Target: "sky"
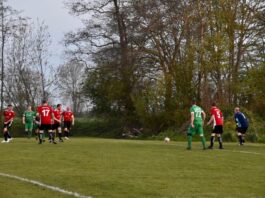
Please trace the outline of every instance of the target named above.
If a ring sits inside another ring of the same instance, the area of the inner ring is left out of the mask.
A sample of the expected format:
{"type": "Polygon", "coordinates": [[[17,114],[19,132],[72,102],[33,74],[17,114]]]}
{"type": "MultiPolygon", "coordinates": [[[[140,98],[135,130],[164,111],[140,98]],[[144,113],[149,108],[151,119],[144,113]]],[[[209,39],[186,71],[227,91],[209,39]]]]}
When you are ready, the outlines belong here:
{"type": "Polygon", "coordinates": [[[45,24],[48,25],[48,30],[51,36],[52,42],[50,47],[50,51],[52,55],[49,61],[52,65],[58,65],[63,63],[63,56],[62,58],[64,48],[62,44],[60,44],[64,36],[64,34],[70,31],[82,26],[81,21],[77,18],[69,14],[67,9],[63,3],[66,0],[8,0],[7,3],[9,5],[13,8],[19,11],[22,11],[22,16],[32,18],[33,22],[37,22],[37,20],[44,21],[45,24]]]}

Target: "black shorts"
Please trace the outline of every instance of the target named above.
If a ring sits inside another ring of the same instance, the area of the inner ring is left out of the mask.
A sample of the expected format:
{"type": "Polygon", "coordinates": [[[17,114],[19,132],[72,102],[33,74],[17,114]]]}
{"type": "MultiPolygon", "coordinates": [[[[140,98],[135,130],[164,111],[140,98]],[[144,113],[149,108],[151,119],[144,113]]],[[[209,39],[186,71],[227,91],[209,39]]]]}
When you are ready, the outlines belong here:
{"type": "Polygon", "coordinates": [[[237,132],[244,134],[247,132],[248,127],[238,127],[236,128],[237,132]]]}
{"type": "Polygon", "coordinates": [[[12,122],[9,122],[5,124],[4,123],[3,128],[10,128],[12,126],[12,122]]]}
{"type": "Polygon", "coordinates": [[[212,133],[218,134],[222,134],[223,132],[223,126],[221,125],[216,125],[213,130],[212,133]]]}
{"type": "Polygon", "coordinates": [[[48,131],[52,129],[52,125],[50,124],[41,124],[39,128],[41,131],[46,130],[48,131]]]}
{"type": "Polygon", "coordinates": [[[72,123],[71,121],[64,121],[64,128],[68,128],[66,129],[70,130],[72,123]]]}
{"type": "Polygon", "coordinates": [[[52,125],[52,130],[55,130],[59,128],[60,126],[61,128],[61,124],[59,123],[55,123],[53,124],[52,125]]]}

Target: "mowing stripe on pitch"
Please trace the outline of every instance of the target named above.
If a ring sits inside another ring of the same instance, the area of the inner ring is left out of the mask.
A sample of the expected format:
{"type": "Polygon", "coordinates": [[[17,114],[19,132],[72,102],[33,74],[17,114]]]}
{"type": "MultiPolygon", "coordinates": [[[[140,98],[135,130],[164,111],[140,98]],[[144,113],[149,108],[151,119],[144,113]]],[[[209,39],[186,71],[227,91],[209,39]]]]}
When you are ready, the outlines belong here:
{"type": "Polygon", "coordinates": [[[24,182],[32,184],[48,189],[58,192],[59,192],[66,195],[71,195],[78,198],[92,198],[91,196],[87,196],[81,195],[80,194],[76,192],[72,192],[58,187],[45,184],[38,181],[32,180],[25,178],[20,177],[13,175],[2,173],[0,171],[0,176],[4,177],[18,180],[24,182]]]}
{"type": "MultiPolygon", "coordinates": [[[[260,155],[265,156],[265,153],[254,152],[250,151],[234,150],[225,149],[219,150],[221,149],[215,149],[218,150],[221,152],[227,152],[240,153],[247,154],[256,155],[260,155]]],[[[167,143],[169,144],[164,144],[168,146],[181,147],[185,148],[184,145],[185,144],[179,145],[177,145],[173,143],[173,144],[171,143],[167,143]]],[[[155,145],[161,145],[165,143],[159,142],[154,142],[156,143],[151,143],[155,145]]]]}
{"type": "Polygon", "coordinates": [[[224,151],[237,153],[250,154],[257,155],[261,155],[265,156],[265,154],[263,153],[254,152],[248,151],[244,151],[230,150],[221,150],[224,151]]]}

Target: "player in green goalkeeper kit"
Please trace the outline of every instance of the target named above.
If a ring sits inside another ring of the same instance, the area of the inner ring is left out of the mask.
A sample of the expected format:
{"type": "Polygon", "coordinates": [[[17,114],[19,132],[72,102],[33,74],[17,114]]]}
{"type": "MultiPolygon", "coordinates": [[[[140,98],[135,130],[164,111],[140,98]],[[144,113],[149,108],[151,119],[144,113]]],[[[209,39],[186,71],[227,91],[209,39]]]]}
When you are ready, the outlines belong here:
{"type": "Polygon", "coordinates": [[[190,108],[191,122],[188,131],[187,135],[188,137],[188,145],[187,150],[191,150],[192,138],[195,134],[196,134],[200,135],[202,144],[203,145],[203,149],[206,149],[204,133],[203,128],[203,124],[206,117],[206,115],[202,108],[196,105],[196,101],[192,101],[192,107],[190,108]]]}
{"type": "Polygon", "coordinates": [[[27,135],[29,139],[32,135],[33,125],[34,118],[35,120],[36,113],[33,111],[32,110],[30,105],[29,104],[27,109],[23,114],[23,116],[22,121],[25,126],[25,132],[27,135]]]}

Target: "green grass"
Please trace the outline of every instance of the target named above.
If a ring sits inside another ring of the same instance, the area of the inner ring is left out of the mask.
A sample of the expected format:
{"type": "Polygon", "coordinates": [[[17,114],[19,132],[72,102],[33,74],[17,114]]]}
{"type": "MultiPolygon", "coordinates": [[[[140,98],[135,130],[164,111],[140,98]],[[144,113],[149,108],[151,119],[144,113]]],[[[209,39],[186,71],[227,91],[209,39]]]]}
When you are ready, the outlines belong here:
{"type": "MultiPolygon", "coordinates": [[[[86,138],[73,138],[69,141],[55,145],[47,143],[39,145],[33,140],[18,138],[7,144],[0,144],[0,172],[39,181],[43,183],[97,198],[146,198],[207,197],[238,197],[243,198],[256,197],[265,197],[265,144],[250,144],[240,147],[235,143],[224,143],[225,150],[216,149],[203,151],[199,142],[193,144],[193,151],[185,151],[186,142],[171,142],[167,144],[161,141],[118,140],[86,138]]],[[[0,176],[0,197],[11,198],[70,197],[38,186],[0,176]]]]}

